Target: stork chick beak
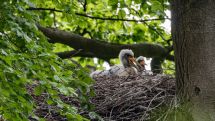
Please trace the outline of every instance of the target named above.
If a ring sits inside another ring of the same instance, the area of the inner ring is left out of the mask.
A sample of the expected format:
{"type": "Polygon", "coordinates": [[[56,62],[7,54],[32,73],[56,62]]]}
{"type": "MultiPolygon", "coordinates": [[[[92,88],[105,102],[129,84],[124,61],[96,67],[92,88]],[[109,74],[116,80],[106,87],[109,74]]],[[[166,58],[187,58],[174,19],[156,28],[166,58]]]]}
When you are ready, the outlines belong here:
{"type": "Polygon", "coordinates": [[[130,57],[129,60],[129,62],[135,65],[136,65],[136,62],[134,57],[130,57]]]}

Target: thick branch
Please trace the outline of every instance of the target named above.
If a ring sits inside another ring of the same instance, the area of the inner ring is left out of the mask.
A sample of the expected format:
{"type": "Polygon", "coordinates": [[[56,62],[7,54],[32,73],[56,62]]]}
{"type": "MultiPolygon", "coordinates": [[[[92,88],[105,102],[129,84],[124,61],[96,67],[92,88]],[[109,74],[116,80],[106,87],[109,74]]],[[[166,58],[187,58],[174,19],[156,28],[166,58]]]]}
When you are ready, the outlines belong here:
{"type": "Polygon", "coordinates": [[[92,39],[85,38],[79,35],[60,30],[42,27],[40,26],[38,26],[39,30],[41,30],[44,34],[46,36],[50,39],[50,42],[55,43],[60,43],[65,44],[75,49],[76,50],[83,50],[84,53],[81,53],[82,51],[80,53],[80,57],[81,55],[81,54],[85,54],[85,56],[96,57],[106,60],[108,60],[112,58],[117,58],[119,53],[121,49],[132,49],[134,52],[136,57],[141,55],[147,57],[162,57],[164,58],[167,52],[167,49],[159,45],[155,44],[144,43],[136,44],[123,44],[125,45],[120,44],[116,44],[108,43],[103,41],[92,39]]]}
{"type": "MultiPolygon", "coordinates": [[[[117,18],[105,17],[101,17],[93,16],[81,13],[77,13],[76,11],[75,15],[76,15],[89,18],[94,19],[102,20],[106,20],[121,21],[136,22],[142,22],[153,21],[160,20],[158,21],[168,19],[170,18],[160,18],[150,19],[146,19],[142,20],[144,19],[139,20],[131,19],[121,19],[117,18]]],[[[58,10],[54,8],[37,8],[32,7],[25,9],[28,10],[46,10],[58,12],[64,12],[62,10],[58,10]]]]}
{"type": "Polygon", "coordinates": [[[172,55],[167,55],[166,58],[167,60],[174,61],[175,59],[173,58],[176,58],[172,55]]]}

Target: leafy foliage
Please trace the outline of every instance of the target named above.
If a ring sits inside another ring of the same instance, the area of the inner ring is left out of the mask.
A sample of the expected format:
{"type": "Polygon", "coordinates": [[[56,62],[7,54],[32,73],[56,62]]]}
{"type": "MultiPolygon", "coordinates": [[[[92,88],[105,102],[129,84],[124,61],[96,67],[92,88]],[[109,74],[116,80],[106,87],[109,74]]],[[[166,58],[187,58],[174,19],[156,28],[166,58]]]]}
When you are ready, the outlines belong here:
{"type": "Polygon", "coordinates": [[[165,74],[174,75],[175,75],[175,70],[174,72],[175,68],[175,63],[167,60],[165,60],[162,65],[163,66],[163,70],[165,74]]]}
{"type": "Polygon", "coordinates": [[[0,4],[1,21],[0,38],[0,66],[1,70],[0,77],[0,99],[0,113],[4,119],[9,120],[28,120],[29,117],[37,117],[33,114],[33,110],[35,107],[34,102],[32,102],[32,97],[28,93],[26,89],[26,85],[35,83],[35,81],[39,82],[40,86],[35,89],[35,94],[38,95],[43,92],[47,92],[50,96],[47,102],[56,104],[63,109],[58,111],[66,116],[80,121],[87,120],[78,114],[76,109],[62,102],[58,96],[58,92],[65,95],[72,96],[77,96],[76,89],[80,90],[82,95],[79,96],[82,101],[84,106],[88,106],[89,107],[87,102],[89,97],[85,94],[92,91],[89,87],[92,81],[86,73],[87,71],[83,69],[77,67],[72,63],[68,61],[63,61],[52,52],[52,45],[48,43],[46,39],[37,29],[35,23],[37,23],[39,19],[37,15],[29,11],[25,10],[27,6],[31,6],[34,4],[27,0],[23,1],[10,0],[8,1],[1,1],[0,4]]]}

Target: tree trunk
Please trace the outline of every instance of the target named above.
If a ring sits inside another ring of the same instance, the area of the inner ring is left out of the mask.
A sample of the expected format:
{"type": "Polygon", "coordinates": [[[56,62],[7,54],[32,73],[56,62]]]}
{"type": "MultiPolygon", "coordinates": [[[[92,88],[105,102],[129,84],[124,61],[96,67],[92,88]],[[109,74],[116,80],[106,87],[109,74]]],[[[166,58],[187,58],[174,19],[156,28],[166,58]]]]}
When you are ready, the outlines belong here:
{"type": "Polygon", "coordinates": [[[183,103],[191,102],[193,104],[192,113],[193,117],[195,121],[215,121],[215,59],[215,0],[173,0],[171,5],[172,9],[172,35],[174,43],[175,57],[176,67],[177,93],[183,103]]]}

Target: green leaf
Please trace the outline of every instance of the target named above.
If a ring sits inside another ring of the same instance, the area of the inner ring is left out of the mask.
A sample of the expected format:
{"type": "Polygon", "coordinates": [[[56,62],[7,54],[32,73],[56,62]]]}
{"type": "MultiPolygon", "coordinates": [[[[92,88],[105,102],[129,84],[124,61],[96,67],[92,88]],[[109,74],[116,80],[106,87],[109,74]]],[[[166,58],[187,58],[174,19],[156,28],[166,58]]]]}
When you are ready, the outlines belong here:
{"type": "Polygon", "coordinates": [[[118,14],[120,18],[125,18],[126,14],[124,10],[121,9],[121,11],[120,9],[118,14]]]}
{"type": "Polygon", "coordinates": [[[32,41],[31,40],[25,33],[24,35],[24,39],[28,42],[32,41]]]}
{"type": "Polygon", "coordinates": [[[50,105],[52,105],[54,102],[50,99],[49,98],[46,102],[50,105]]]}
{"type": "Polygon", "coordinates": [[[2,54],[7,56],[8,55],[6,51],[5,53],[5,50],[1,49],[2,54]]]}
{"type": "Polygon", "coordinates": [[[137,4],[139,4],[143,1],[145,0],[135,0],[133,1],[137,4]]]}
{"type": "Polygon", "coordinates": [[[163,7],[160,2],[159,2],[156,0],[151,0],[152,6],[152,11],[163,11],[163,7]]]}
{"type": "Polygon", "coordinates": [[[117,8],[118,6],[118,0],[108,0],[108,5],[110,5],[111,6],[113,10],[117,8]]]}
{"type": "Polygon", "coordinates": [[[58,75],[54,75],[54,79],[57,81],[61,81],[61,80],[58,75]]]}
{"type": "Polygon", "coordinates": [[[44,91],[44,90],[41,86],[37,86],[34,90],[34,94],[38,96],[42,94],[41,93],[45,92],[44,91]]]}

